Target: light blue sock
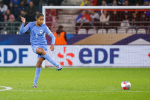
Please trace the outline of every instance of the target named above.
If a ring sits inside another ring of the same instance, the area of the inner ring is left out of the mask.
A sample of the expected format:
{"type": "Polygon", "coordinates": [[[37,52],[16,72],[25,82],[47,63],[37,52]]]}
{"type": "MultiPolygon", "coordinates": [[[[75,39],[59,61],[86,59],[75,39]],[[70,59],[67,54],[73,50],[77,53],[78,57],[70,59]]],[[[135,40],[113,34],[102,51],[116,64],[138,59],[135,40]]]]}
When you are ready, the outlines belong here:
{"type": "Polygon", "coordinates": [[[38,68],[36,67],[35,77],[34,82],[34,84],[38,84],[37,83],[41,70],[41,68],[38,68]]]}
{"type": "Polygon", "coordinates": [[[42,56],[46,59],[56,67],[59,65],[47,54],[46,55],[42,56]]]}

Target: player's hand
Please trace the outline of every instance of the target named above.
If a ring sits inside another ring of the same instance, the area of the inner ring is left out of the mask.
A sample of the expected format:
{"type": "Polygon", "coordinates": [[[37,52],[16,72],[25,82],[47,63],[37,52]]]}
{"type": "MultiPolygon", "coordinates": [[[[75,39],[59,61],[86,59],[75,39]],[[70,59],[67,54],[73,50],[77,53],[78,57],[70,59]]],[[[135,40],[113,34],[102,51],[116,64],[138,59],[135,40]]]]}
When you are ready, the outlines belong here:
{"type": "Polygon", "coordinates": [[[52,44],[50,48],[51,51],[54,51],[54,45],[52,44]]]}
{"type": "Polygon", "coordinates": [[[24,25],[25,23],[25,17],[24,19],[21,15],[21,20],[24,25]]]}

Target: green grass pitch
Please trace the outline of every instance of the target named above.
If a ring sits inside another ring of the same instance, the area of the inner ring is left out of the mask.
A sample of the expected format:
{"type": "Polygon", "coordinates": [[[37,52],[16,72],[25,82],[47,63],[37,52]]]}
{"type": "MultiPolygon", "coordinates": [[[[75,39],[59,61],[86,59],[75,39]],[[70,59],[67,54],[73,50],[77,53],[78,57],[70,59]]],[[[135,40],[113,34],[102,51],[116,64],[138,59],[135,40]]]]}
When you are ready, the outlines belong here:
{"type": "Polygon", "coordinates": [[[11,88],[13,89],[9,90],[1,91],[5,87],[0,87],[0,100],[150,100],[150,69],[148,68],[65,68],[61,71],[57,72],[56,69],[52,68],[46,68],[41,70],[41,74],[38,81],[38,88],[32,88],[33,80],[34,80],[35,68],[0,68],[0,86],[12,87],[11,88]],[[122,90],[120,85],[122,81],[127,81],[131,82],[131,86],[130,90],[122,90]]]}

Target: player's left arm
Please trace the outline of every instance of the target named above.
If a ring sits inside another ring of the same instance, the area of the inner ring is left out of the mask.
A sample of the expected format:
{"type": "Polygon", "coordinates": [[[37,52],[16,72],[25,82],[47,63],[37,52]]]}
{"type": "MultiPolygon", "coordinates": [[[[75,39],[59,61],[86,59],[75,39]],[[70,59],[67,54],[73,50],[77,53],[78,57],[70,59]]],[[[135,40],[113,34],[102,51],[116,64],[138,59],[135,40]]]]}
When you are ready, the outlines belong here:
{"type": "Polygon", "coordinates": [[[52,32],[51,32],[47,26],[46,27],[46,31],[45,31],[52,39],[51,47],[50,48],[52,52],[54,50],[55,38],[55,37],[52,32]]]}

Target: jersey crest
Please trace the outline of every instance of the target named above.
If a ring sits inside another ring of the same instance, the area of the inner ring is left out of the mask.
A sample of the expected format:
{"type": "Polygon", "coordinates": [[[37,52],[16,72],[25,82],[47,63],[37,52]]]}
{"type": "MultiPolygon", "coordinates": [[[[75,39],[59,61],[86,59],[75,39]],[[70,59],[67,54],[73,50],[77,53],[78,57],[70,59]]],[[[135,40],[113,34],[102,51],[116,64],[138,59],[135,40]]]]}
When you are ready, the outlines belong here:
{"type": "Polygon", "coordinates": [[[40,34],[44,33],[43,32],[43,30],[40,30],[40,34]]]}

